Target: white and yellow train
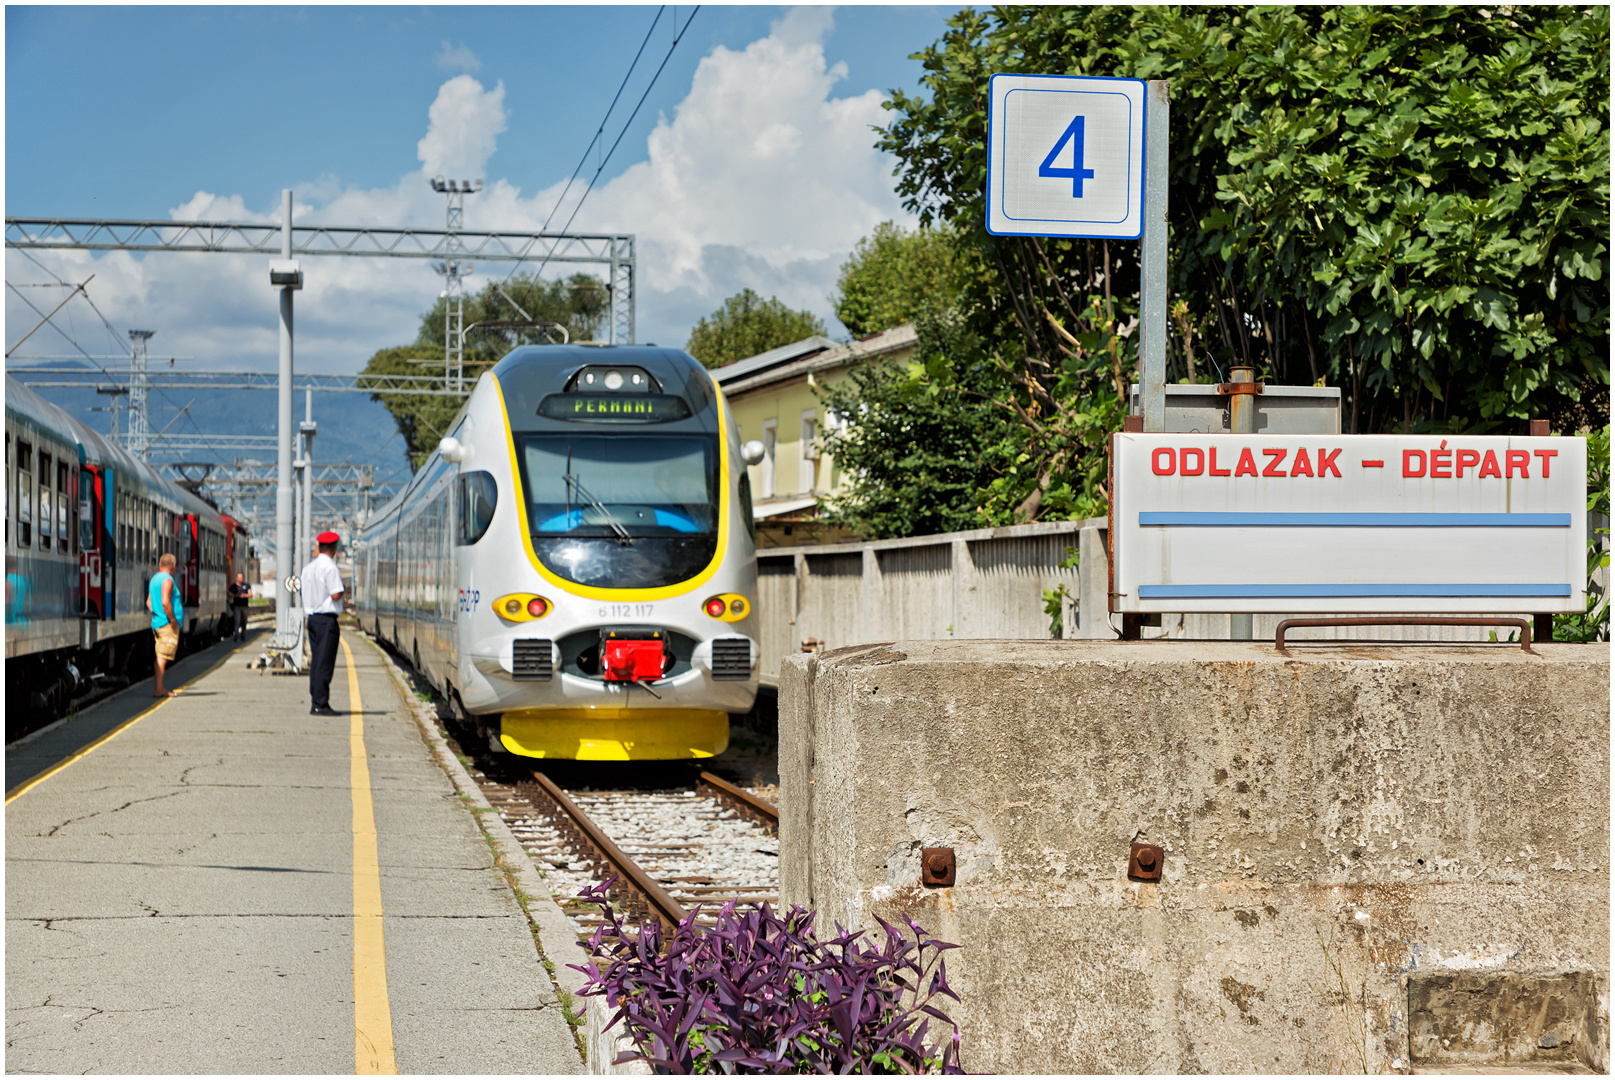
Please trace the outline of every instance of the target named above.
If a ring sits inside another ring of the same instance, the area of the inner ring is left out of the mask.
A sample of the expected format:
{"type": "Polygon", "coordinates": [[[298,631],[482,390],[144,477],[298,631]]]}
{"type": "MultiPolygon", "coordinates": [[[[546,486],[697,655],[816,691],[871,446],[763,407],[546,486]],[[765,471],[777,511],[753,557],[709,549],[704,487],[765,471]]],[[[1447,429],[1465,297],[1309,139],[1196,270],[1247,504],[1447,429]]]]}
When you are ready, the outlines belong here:
{"type": "Polygon", "coordinates": [[[403,492],[366,525],[354,548],[356,606],[363,625],[393,646],[499,749],[530,757],[599,760],[700,758],[721,753],[728,743],[729,714],[749,711],[757,691],[756,555],[750,491],[737,427],[711,374],[683,351],[647,346],[535,346],[515,349],[480,379],[446,437],[403,492]]]}

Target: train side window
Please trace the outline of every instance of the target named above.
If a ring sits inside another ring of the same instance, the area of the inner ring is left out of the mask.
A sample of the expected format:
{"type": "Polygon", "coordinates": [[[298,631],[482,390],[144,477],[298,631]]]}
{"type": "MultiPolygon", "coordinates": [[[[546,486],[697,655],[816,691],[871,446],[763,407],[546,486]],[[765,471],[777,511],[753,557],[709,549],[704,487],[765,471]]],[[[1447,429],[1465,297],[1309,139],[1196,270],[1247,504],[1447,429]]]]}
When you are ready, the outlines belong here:
{"type": "Polygon", "coordinates": [[[39,516],[39,529],[40,547],[47,552],[52,546],[54,518],[54,500],[51,488],[52,474],[52,456],[42,452],[39,456],[39,516]]]}
{"type": "Polygon", "coordinates": [[[87,469],[80,469],[78,486],[79,506],[79,550],[93,550],[99,547],[95,531],[96,524],[94,512],[94,474],[87,469]]]}
{"type": "Polygon", "coordinates": [[[66,553],[69,547],[69,499],[70,493],[68,468],[65,462],[58,460],[56,493],[57,511],[56,515],[57,523],[56,531],[58,551],[66,553]]]}
{"type": "Polygon", "coordinates": [[[15,512],[16,496],[14,472],[12,457],[12,441],[9,432],[5,435],[5,465],[6,473],[4,539],[7,546],[11,544],[12,518],[15,512]]]}
{"type": "Polygon", "coordinates": [[[751,539],[755,542],[756,529],[750,480],[748,473],[742,472],[739,479],[739,497],[741,513],[744,524],[751,539]]]}
{"type": "Polygon", "coordinates": [[[18,547],[23,548],[31,547],[32,541],[33,500],[32,449],[30,444],[18,441],[17,471],[20,488],[18,495],[18,547]]]}
{"type": "Polygon", "coordinates": [[[484,471],[476,471],[462,474],[459,478],[459,544],[466,545],[477,543],[487,531],[491,524],[497,504],[497,486],[491,473],[484,471]]]}

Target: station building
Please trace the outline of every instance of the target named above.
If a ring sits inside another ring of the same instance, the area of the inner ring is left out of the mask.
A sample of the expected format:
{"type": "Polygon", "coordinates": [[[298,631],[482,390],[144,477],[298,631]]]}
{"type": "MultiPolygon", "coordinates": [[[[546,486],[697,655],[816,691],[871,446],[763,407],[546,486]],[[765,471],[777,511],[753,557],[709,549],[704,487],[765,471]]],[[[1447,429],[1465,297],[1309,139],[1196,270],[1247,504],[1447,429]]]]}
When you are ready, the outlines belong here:
{"type": "Polygon", "coordinates": [[[764,446],[764,460],[749,468],[759,548],[839,542],[856,539],[852,534],[820,521],[820,501],[840,491],[846,476],[823,446],[824,434],[841,426],[841,420],[827,410],[817,391],[845,380],[858,362],[905,364],[916,355],[917,335],[912,324],[904,324],[861,340],[841,345],[819,334],[718,368],[713,372],[735,415],[742,441],[759,440],[764,446]]]}

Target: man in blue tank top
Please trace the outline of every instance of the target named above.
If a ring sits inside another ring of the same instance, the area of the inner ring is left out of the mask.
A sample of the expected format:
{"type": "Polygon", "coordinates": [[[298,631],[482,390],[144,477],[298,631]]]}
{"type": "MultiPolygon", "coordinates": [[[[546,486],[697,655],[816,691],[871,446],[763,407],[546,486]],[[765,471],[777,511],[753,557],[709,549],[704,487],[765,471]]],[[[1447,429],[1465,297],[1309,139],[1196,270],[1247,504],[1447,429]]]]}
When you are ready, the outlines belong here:
{"type": "Polygon", "coordinates": [[[164,676],[167,664],[176,657],[179,640],[179,627],[183,621],[183,608],[172,573],[176,565],[176,557],[171,553],[165,553],[160,556],[158,573],[151,579],[148,588],[147,606],[151,614],[151,626],[154,638],[155,667],[154,698],[173,697],[174,693],[165,689],[164,676]]]}

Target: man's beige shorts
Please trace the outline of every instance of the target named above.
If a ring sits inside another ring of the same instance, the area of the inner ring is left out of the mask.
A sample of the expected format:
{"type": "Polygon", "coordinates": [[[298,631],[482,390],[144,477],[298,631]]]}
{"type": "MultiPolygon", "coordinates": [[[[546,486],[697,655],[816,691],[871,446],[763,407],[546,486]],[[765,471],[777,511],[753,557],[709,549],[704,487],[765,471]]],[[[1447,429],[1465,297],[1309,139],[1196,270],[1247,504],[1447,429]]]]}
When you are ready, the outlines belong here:
{"type": "Polygon", "coordinates": [[[162,627],[153,630],[156,655],[165,660],[173,660],[177,653],[179,638],[177,627],[172,621],[162,627]]]}

